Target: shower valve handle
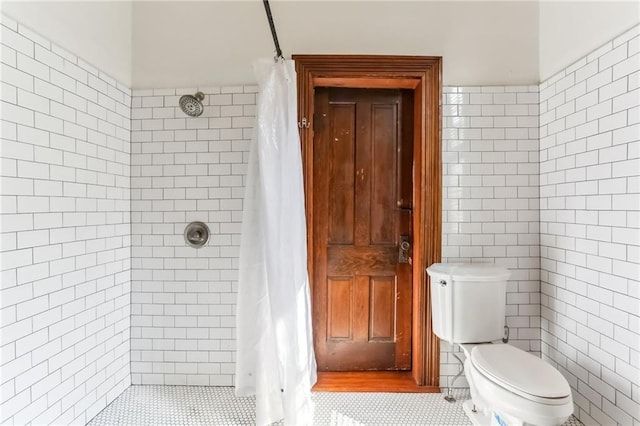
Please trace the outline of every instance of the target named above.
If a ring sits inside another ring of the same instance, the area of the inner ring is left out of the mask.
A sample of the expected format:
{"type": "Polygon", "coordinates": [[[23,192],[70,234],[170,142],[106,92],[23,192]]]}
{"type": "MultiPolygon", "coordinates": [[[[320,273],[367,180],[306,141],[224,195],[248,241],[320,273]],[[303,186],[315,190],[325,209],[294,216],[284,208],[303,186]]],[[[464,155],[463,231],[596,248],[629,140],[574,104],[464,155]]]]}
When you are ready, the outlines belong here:
{"type": "Polygon", "coordinates": [[[202,233],[198,231],[195,231],[190,234],[189,235],[189,239],[196,242],[200,242],[204,240],[202,233]]]}

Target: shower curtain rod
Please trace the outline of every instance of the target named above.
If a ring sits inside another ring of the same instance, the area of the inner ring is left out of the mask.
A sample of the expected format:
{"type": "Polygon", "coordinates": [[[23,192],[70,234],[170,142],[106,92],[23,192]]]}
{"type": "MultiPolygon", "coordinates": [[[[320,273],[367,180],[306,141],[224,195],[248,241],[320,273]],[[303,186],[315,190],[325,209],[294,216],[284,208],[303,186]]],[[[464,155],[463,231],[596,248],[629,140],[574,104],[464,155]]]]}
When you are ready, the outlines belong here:
{"type": "Polygon", "coordinates": [[[267,15],[268,20],[276,51],[276,55],[274,59],[277,61],[277,59],[284,59],[282,53],[279,43],[271,11],[270,6],[268,0],[263,0],[264,7],[267,15]]]}

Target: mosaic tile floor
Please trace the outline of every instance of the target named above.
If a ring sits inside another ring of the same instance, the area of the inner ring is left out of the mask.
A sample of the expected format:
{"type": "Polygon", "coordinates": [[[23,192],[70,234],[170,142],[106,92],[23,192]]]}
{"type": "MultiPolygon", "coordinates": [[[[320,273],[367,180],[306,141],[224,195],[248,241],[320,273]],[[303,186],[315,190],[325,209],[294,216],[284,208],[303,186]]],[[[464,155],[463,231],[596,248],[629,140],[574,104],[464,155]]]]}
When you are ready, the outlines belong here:
{"type": "MultiPolygon", "coordinates": [[[[166,426],[179,425],[253,425],[255,421],[255,399],[248,397],[236,397],[232,387],[162,386],[131,386],[91,421],[89,426],[140,425],[166,426]]],[[[313,393],[312,397],[316,405],[314,425],[349,426],[380,425],[467,425],[471,424],[462,409],[462,402],[469,397],[468,390],[456,389],[453,393],[457,400],[454,404],[444,401],[442,394],[351,393],[313,393]]],[[[563,426],[576,426],[582,424],[573,417],[563,426]]]]}

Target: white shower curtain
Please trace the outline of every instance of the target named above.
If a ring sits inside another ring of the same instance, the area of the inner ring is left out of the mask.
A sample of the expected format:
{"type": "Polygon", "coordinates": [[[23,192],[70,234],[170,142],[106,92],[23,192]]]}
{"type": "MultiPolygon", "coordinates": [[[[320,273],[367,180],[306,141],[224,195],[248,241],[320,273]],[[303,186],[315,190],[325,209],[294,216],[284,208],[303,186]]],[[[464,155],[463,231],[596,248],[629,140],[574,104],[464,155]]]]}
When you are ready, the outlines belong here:
{"type": "Polygon", "coordinates": [[[237,312],[236,395],[256,395],[256,424],[264,425],[283,419],[287,425],[306,425],[313,423],[313,404],[310,397],[310,390],[316,380],[316,365],[313,347],[307,266],[306,233],[301,155],[297,123],[296,78],[294,62],[290,60],[261,60],[253,65],[260,89],[246,181],[240,253],[237,312]]]}

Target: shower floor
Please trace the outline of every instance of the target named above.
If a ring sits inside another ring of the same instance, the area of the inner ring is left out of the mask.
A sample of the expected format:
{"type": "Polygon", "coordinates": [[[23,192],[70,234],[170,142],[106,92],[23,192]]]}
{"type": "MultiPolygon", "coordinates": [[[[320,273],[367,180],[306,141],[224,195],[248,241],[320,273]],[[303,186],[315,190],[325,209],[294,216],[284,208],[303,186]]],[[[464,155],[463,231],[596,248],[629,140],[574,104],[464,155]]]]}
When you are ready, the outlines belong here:
{"type": "MultiPolygon", "coordinates": [[[[150,385],[148,386],[131,386],[92,420],[88,425],[95,426],[134,425],[251,425],[255,423],[255,400],[251,397],[236,397],[232,387],[167,386],[150,385]]],[[[333,425],[348,426],[371,425],[471,425],[463,411],[462,402],[469,397],[468,389],[455,389],[453,393],[457,400],[454,404],[444,401],[442,394],[352,393],[337,393],[315,392],[312,397],[316,405],[314,425],[333,425]]],[[[581,424],[578,420],[572,417],[564,426],[576,426],[581,424]]]]}

